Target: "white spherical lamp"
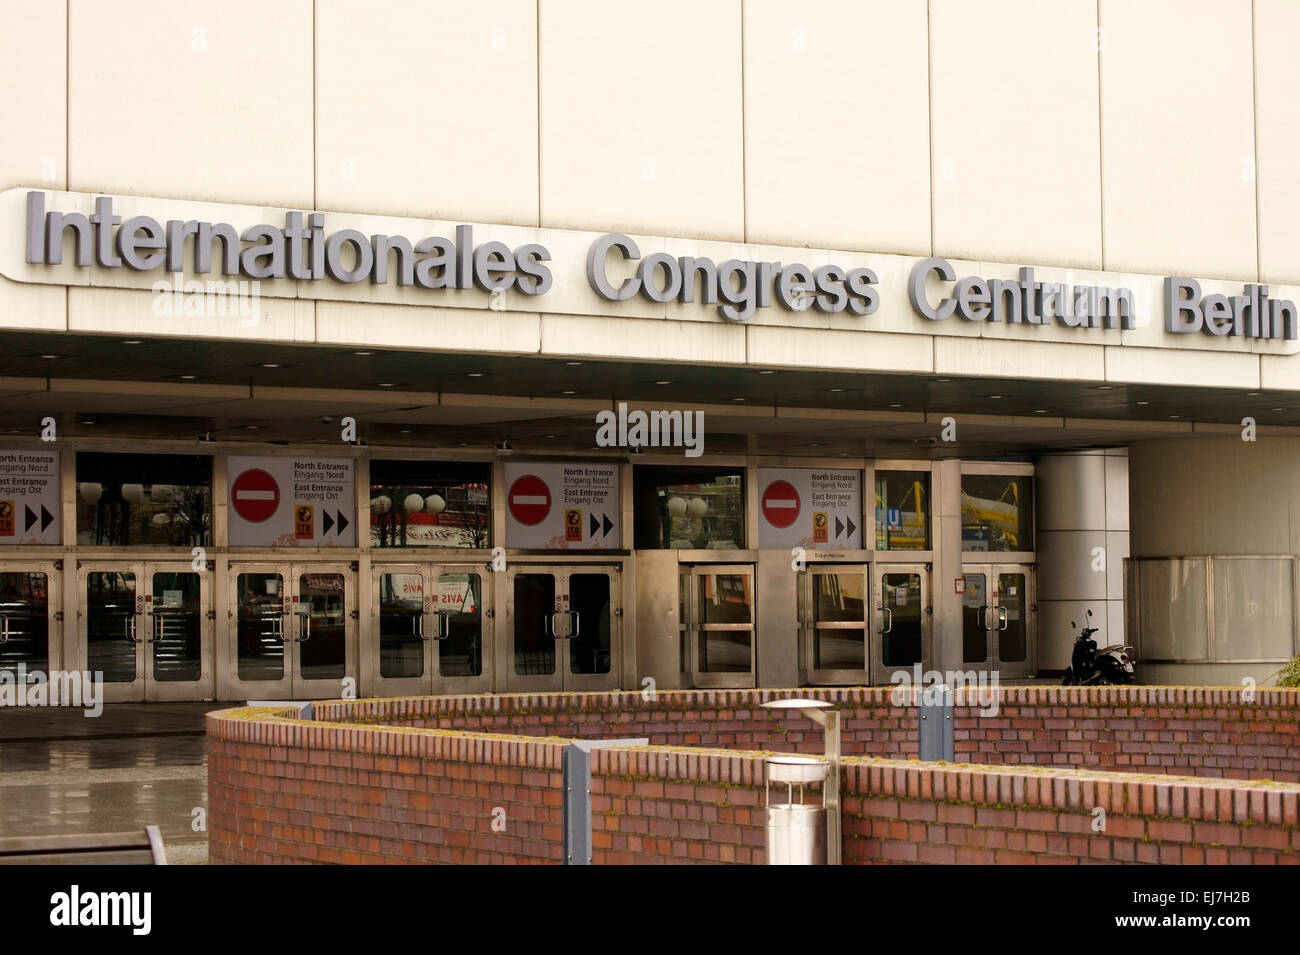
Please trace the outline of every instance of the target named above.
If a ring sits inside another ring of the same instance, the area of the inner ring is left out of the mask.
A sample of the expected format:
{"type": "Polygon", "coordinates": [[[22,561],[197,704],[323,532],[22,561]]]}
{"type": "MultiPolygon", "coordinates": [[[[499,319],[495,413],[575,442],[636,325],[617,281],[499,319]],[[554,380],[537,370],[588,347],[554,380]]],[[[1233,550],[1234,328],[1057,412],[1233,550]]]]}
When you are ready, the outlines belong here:
{"type": "Polygon", "coordinates": [[[380,495],[372,499],[371,506],[373,511],[381,515],[388,513],[391,509],[391,499],[385,495],[380,495]]]}
{"type": "Polygon", "coordinates": [[[103,488],[101,483],[86,482],[78,485],[78,494],[84,502],[92,506],[97,504],[101,498],[103,493],[103,488]]]}
{"type": "Polygon", "coordinates": [[[177,499],[177,489],[174,485],[160,484],[156,484],[152,486],[150,496],[151,500],[156,503],[168,503],[177,499]]]}
{"type": "Polygon", "coordinates": [[[172,517],[166,512],[155,514],[151,520],[152,524],[159,527],[168,526],[172,521],[172,517]]]}
{"type": "Polygon", "coordinates": [[[667,506],[669,514],[673,517],[683,517],[687,512],[688,506],[686,500],[681,497],[673,496],[668,499],[667,506]]]}
{"type": "Polygon", "coordinates": [[[424,506],[424,499],[420,494],[412,493],[405,498],[403,503],[406,513],[413,513],[421,511],[424,506]]]}
{"type": "Polygon", "coordinates": [[[441,514],[446,508],[446,502],[444,498],[437,494],[432,494],[424,499],[424,509],[431,514],[441,514]]]}
{"type": "Polygon", "coordinates": [[[123,484],[121,491],[123,499],[130,504],[142,504],[145,499],[144,489],[142,484],[123,484]]]}
{"type": "Polygon", "coordinates": [[[690,499],[687,505],[687,512],[689,516],[697,518],[705,515],[708,511],[708,504],[703,498],[695,497],[690,499]]]}

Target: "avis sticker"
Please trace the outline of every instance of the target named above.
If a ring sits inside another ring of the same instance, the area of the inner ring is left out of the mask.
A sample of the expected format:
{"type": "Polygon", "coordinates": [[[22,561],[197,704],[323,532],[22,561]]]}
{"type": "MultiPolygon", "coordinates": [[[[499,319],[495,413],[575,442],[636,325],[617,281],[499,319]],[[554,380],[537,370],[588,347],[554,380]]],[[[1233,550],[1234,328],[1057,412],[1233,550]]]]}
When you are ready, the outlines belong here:
{"type": "Polygon", "coordinates": [[[314,506],[299,503],[295,508],[295,539],[302,540],[310,540],[314,538],[314,506]]]}

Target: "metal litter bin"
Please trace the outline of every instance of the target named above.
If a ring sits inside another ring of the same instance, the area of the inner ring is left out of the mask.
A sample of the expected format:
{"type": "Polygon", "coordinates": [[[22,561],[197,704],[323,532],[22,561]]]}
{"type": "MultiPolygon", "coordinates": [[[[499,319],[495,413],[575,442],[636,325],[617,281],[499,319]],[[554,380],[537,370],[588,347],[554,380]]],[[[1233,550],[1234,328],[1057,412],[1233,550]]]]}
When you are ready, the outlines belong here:
{"type": "Polygon", "coordinates": [[[830,769],[828,761],[808,757],[782,756],[765,759],[766,855],[768,865],[826,865],[826,812],[823,796],[815,803],[805,801],[805,787],[814,784],[824,784],[830,769]],[[780,785],[787,789],[785,802],[773,802],[772,784],[778,785],[776,799],[780,800],[780,785]]]}

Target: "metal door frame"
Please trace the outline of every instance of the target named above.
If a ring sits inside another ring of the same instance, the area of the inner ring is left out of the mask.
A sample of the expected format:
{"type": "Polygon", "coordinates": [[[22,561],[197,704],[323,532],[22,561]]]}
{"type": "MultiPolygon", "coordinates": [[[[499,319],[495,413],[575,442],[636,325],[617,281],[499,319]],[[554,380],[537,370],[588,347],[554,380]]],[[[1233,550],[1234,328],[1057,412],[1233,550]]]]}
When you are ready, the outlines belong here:
{"type": "MultiPolygon", "coordinates": [[[[63,669],[71,651],[71,641],[66,641],[64,636],[63,617],[62,571],[63,561],[58,559],[38,560],[27,560],[5,559],[0,562],[0,573],[40,573],[45,575],[47,591],[47,670],[63,669]]],[[[7,615],[0,613],[0,639],[4,638],[8,626],[4,621],[7,615]]]]}
{"type": "Polygon", "coordinates": [[[371,564],[371,626],[369,630],[369,643],[361,657],[362,673],[368,694],[379,696],[423,695],[490,692],[492,683],[495,630],[494,574],[490,566],[461,559],[456,561],[384,561],[371,564]],[[481,672],[478,677],[444,677],[440,675],[439,632],[442,626],[431,618],[441,613],[435,608],[429,582],[436,584],[443,574],[473,574],[480,578],[481,672]],[[419,617],[424,656],[424,672],[422,677],[386,678],[382,676],[378,653],[380,648],[379,581],[386,574],[420,575],[423,595],[423,608],[419,617]]]}
{"type": "Polygon", "coordinates": [[[988,600],[983,609],[984,627],[986,635],[986,657],[981,663],[962,661],[961,668],[978,671],[997,671],[1000,679],[1023,679],[1033,677],[1036,672],[1036,584],[1033,563],[1016,561],[1007,563],[991,562],[964,562],[962,566],[962,579],[971,574],[983,574],[986,580],[988,600]],[[1020,573],[1024,575],[1026,592],[1024,596],[1026,656],[1024,661],[1003,661],[1000,656],[1000,642],[999,633],[1007,628],[998,577],[1001,573],[1020,573]]]}
{"type": "Polygon", "coordinates": [[[896,673],[907,673],[909,682],[913,680],[912,667],[886,666],[883,660],[884,638],[892,629],[893,611],[885,607],[885,592],[883,577],[890,574],[917,575],[919,583],[921,638],[921,658],[919,662],[923,672],[932,665],[932,629],[933,611],[931,588],[931,572],[925,562],[909,562],[891,563],[876,561],[871,568],[872,595],[874,607],[872,632],[870,668],[872,685],[892,684],[896,673]]]}
{"type": "Polygon", "coordinates": [[[679,565],[679,585],[681,576],[690,577],[690,584],[687,588],[687,614],[684,635],[686,642],[685,662],[687,668],[683,675],[689,685],[696,688],[757,688],[757,651],[759,611],[757,596],[757,564],[700,563],[679,565]],[[700,616],[698,578],[717,574],[746,574],[750,580],[751,620],[749,624],[700,624],[700,616]],[[699,669],[699,650],[702,631],[746,631],[750,632],[749,651],[749,668],[747,672],[706,672],[699,669]]]}
{"type": "Polygon", "coordinates": [[[89,674],[88,612],[89,606],[87,586],[90,573],[133,574],[135,579],[135,611],[132,617],[135,648],[135,679],[130,682],[103,682],[103,697],[105,702],[201,701],[215,698],[215,669],[212,612],[212,577],[206,570],[196,571],[189,560],[144,559],[122,560],[89,558],[76,561],[77,599],[77,656],[79,669],[89,674]],[[198,578],[200,599],[200,678],[196,681],[158,681],[153,674],[154,659],[151,649],[155,639],[153,576],[158,570],[193,574],[198,578]]]}
{"type": "Polygon", "coordinates": [[[874,582],[871,564],[866,562],[839,563],[827,562],[810,562],[799,575],[797,600],[798,610],[800,668],[810,685],[864,685],[869,682],[874,640],[873,617],[874,582]],[[859,575],[863,577],[863,619],[860,625],[855,621],[818,623],[814,620],[815,610],[815,577],[831,575],[859,575]],[[860,669],[815,668],[815,650],[816,630],[862,629],[864,634],[864,666],[860,669]]]}
{"type": "Polygon", "coordinates": [[[505,574],[505,596],[506,613],[503,656],[505,667],[502,676],[508,692],[568,692],[614,690],[619,688],[623,649],[621,582],[622,567],[620,563],[595,562],[589,563],[534,563],[512,562],[505,574]],[[569,602],[571,576],[587,574],[605,574],[609,580],[610,667],[608,673],[580,674],[572,673],[567,645],[556,647],[554,673],[541,675],[519,674],[515,672],[515,578],[521,574],[540,574],[554,576],[556,609],[552,616],[552,639],[557,645],[573,636],[568,630],[570,622],[557,619],[563,614],[576,613],[562,608],[569,602]]]}

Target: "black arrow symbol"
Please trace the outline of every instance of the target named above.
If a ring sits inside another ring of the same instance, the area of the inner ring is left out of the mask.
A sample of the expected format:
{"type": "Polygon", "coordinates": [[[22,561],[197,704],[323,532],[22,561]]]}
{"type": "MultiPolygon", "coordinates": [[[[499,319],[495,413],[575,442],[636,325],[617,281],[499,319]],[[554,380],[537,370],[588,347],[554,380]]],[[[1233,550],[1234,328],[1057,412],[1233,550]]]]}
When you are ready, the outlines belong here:
{"type": "Polygon", "coordinates": [[[54,515],[43,505],[41,505],[41,532],[45,531],[54,519],[54,515]]]}
{"type": "Polygon", "coordinates": [[[843,535],[844,525],[838,515],[835,519],[835,526],[836,528],[835,537],[839,538],[843,535]]]}
{"type": "Polygon", "coordinates": [[[24,531],[29,530],[38,519],[38,515],[27,505],[25,505],[25,520],[24,531]]]}
{"type": "Polygon", "coordinates": [[[604,536],[608,536],[614,525],[607,514],[602,514],[604,531],[604,536]]]}
{"type": "Polygon", "coordinates": [[[322,510],[322,536],[329,533],[329,531],[334,527],[334,520],[326,510],[322,510]]]}
{"type": "Polygon", "coordinates": [[[594,538],[600,530],[600,522],[594,512],[590,515],[589,527],[590,525],[590,536],[594,538]]]}
{"type": "Polygon", "coordinates": [[[856,525],[852,522],[851,518],[846,518],[847,530],[847,534],[851,537],[856,529],[856,525]]]}
{"type": "Polygon", "coordinates": [[[349,525],[349,521],[341,510],[337,514],[337,532],[340,536],[349,525]]]}

